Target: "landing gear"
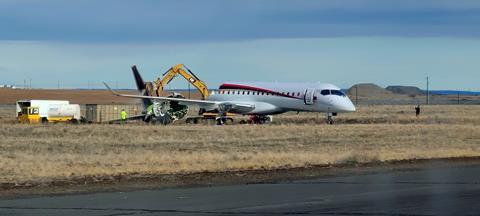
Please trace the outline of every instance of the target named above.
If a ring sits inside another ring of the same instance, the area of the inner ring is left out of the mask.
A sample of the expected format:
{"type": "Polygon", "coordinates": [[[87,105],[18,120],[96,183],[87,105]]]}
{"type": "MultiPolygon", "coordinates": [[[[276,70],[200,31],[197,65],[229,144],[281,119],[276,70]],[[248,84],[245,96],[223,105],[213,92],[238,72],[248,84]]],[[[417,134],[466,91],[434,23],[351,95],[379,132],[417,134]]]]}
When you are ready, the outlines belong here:
{"type": "Polygon", "coordinates": [[[216,117],[216,119],[215,120],[217,125],[225,125],[227,121],[225,117],[216,117]]]}
{"type": "Polygon", "coordinates": [[[226,113],[220,113],[216,116],[218,117],[215,117],[215,121],[217,125],[223,125],[227,124],[228,120],[229,121],[231,122],[228,124],[233,124],[234,120],[233,118],[229,117],[228,117],[226,113]]]}
{"type": "Polygon", "coordinates": [[[337,113],[333,113],[329,112],[327,114],[327,124],[333,125],[334,123],[334,117],[337,116],[337,113]]]}
{"type": "Polygon", "coordinates": [[[247,122],[247,123],[252,124],[267,124],[272,122],[273,121],[273,117],[270,115],[252,115],[247,122]]]}
{"type": "Polygon", "coordinates": [[[215,119],[217,125],[225,125],[225,124],[227,120],[226,115],[227,114],[223,112],[219,112],[217,117],[215,119]]]}
{"type": "Polygon", "coordinates": [[[170,115],[166,114],[162,116],[152,117],[150,121],[150,124],[155,125],[159,124],[163,125],[167,125],[173,123],[173,119],[170,115]]]}

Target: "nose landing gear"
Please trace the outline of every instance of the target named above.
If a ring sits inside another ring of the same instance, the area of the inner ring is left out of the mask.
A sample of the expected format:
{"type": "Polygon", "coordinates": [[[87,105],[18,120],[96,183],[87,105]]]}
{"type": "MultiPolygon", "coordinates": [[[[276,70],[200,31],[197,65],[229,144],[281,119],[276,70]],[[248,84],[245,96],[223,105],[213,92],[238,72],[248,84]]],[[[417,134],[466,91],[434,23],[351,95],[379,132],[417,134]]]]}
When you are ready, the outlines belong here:
{"type": "Polygon", "coordinates": [[[327,124],[333,125],[334,123],[334,117],[337,116],[337,113],[328,112],[327,115],[327,121],[326,119],[327,124]]]}

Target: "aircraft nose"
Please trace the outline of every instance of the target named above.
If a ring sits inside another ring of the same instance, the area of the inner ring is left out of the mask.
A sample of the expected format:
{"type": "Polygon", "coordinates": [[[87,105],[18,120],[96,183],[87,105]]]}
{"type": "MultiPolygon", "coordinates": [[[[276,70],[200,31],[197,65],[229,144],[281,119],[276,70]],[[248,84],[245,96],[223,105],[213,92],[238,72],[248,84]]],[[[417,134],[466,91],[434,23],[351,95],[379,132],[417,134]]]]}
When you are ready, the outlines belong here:
{"type": "Polygon", "coordinates": [[[356,107],[354,105],[351,100],[348,99],[348,101],[347,110],[345,111],[350,112],[354,112],[356,111],[356,107]]]}
{"type": "Polygon", "coordinates": [[[340,110],[343,112],[355,112],[356,110],[356,108],[350,99],[347,96],[343,102],[340,107],[340,110]]]}

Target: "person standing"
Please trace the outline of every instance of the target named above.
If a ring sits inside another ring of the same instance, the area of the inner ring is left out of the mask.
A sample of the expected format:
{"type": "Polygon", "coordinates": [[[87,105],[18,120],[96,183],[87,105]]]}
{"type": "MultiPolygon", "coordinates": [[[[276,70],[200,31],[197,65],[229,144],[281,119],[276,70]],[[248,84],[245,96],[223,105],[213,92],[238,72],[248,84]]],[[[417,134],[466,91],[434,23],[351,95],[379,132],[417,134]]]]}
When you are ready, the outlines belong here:
{"type": "Polygon", "coordinates": [[[122,124],[126,123],[127,116],[127,112],[123,109],[122,108],[121,115],[121,120],[122,124]]]}
{"type": "Polygon", "coordinates": [[[417,105],[415,108],[416,117],[419,117],[421,110],[420,105],[417,105]]]}

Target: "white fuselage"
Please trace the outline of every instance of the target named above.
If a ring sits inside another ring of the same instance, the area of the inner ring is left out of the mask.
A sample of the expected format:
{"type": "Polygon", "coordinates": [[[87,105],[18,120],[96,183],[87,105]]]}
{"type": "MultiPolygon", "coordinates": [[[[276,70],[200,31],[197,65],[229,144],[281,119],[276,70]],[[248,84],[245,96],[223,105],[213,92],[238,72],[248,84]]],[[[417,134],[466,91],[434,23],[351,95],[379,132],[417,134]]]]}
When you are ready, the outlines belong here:
{"type": "Polygon", "coordinates": [[[214,101],[224,101],[233,104],[249,104],[254,106],[249,109],[236,109],[235,113],[253,115],[269,115],[282,113],[290,111],[309,112],[326,112],[330,113],[351,112],[355,111],[355,107],[349,98],[336,86],[331,84],[313,83],[264,83],[231,82],[227,83],[223,83],[217,91],[213,91],[207,100],[214,101]]]}

